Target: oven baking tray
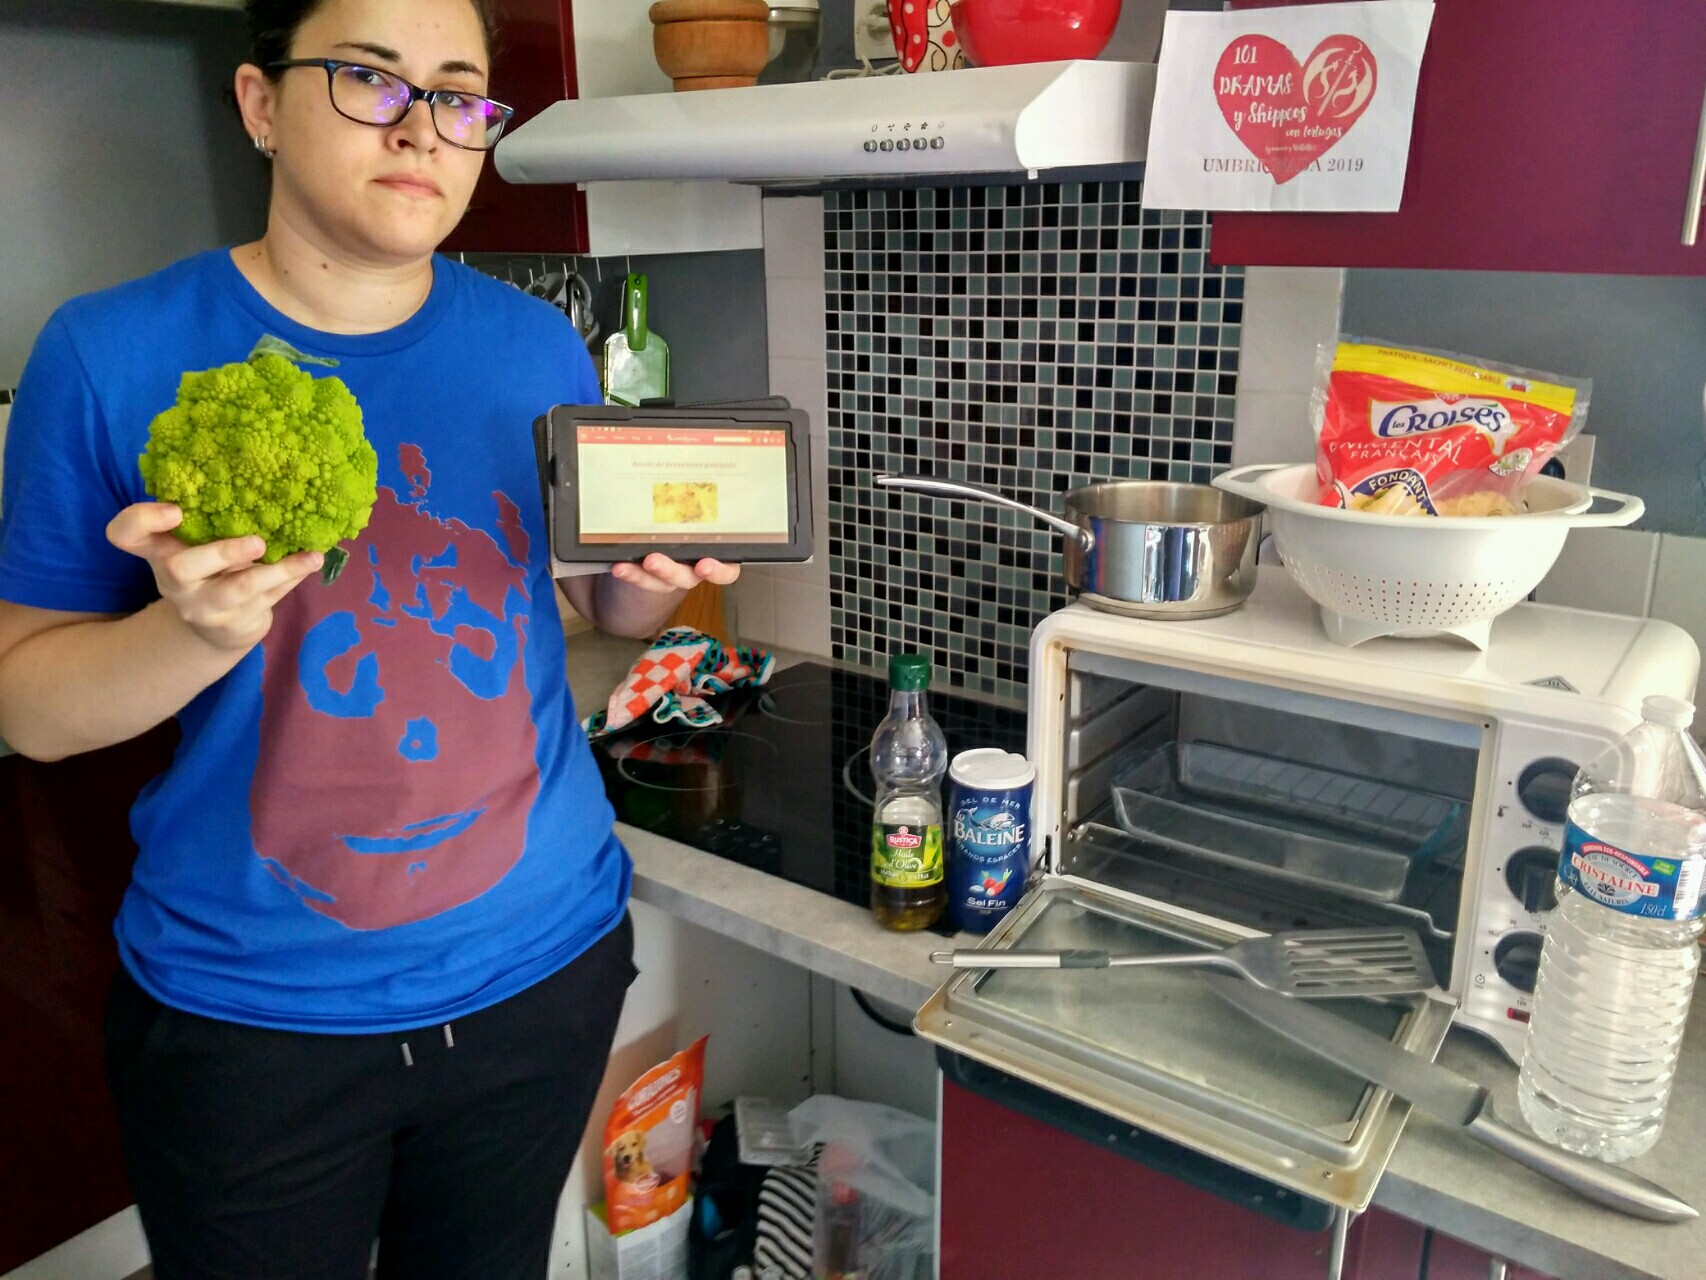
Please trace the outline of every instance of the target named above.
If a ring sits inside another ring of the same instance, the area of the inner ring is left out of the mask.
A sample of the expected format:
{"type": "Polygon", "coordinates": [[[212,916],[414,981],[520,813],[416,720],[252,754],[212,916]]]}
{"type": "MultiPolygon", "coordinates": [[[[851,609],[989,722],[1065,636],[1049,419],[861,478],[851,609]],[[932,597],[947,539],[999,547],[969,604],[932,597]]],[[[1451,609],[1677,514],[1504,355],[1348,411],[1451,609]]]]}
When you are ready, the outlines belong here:
{"type": "MultiPolygon", "coordinates": [[[[967,970],[950,979],[921,1009],[915,1024],[921,1035],[937,1044],[1318,1199],[1357,1210],[1366,1206],[1402,1130],[1409,1107],[1388,1093],[1289,1044],[1218,999],[1195,972],[1163,968],[1114,970],[967,970]]],[[[985,947],[1103,948],[1123,952],[1162,952],[1221,947],[1252,933],[1158,904],[1135,903],[1068,878],[1048,876],[988,938],[985,947]]],[[[1450,1006],[1422,996],[1392,1001],[1336,1000],[1334,1010],[1430,1060],[1450,1021],[1450,1006]]]]}
{"type": "Polygon", "coordinates": [[[1125,833],[1248,870],[1383,903],[1398,901],[1415,867],[1463,843],[1465,809],[1460,802],[1436,794],[1204,742],[1172,742],[1149,753],[1111,788],[1116,812],[1125,833]]]}

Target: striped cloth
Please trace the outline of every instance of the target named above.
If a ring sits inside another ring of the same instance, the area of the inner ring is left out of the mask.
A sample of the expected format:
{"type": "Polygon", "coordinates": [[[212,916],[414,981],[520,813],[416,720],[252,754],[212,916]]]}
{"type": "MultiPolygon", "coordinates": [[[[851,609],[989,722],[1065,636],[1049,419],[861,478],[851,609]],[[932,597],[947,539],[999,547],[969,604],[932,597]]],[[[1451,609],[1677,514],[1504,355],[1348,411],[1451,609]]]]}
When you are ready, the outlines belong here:
{"type": "Polygon", "coordinates": [[[758,1201],[758,1227],[754,1253],[755,1271],[762,1274],[766,1267],[778,1268],[785,1280],[810,1280],[813,1272],[813,1235],[817,1182],[815,1160],[811,1166],[772,1168],[765,1176],[758,1201]]]}

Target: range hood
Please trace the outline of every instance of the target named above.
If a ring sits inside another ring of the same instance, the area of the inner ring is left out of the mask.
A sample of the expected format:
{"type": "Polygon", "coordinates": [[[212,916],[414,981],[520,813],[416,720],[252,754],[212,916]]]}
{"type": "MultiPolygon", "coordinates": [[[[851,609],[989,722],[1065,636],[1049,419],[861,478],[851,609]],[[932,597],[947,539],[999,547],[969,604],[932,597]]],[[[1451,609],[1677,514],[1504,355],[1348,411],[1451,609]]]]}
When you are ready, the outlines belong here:
{"type": "Polygon", "coordinates": [[[1155,82],[1154,63],[1068,61],[934,73],[902,74],[717,90],[569,100],[552,105],[499,143],[494,157],[499,174],[514,183],[576,183],[653,179],[713,180],[768,183],[874,179],[918,179],[957,174],[1034,173],[1052,169],[1136,164],[1145,157],[1155,82]]]}

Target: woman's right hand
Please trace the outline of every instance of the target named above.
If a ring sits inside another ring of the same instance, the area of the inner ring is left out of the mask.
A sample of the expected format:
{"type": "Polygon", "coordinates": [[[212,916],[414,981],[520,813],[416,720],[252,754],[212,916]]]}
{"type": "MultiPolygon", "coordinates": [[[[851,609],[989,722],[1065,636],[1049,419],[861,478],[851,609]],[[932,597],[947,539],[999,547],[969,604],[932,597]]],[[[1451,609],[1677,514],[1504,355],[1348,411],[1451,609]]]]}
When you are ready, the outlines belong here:
{"type": "Polygon", "coordinates": [[[266,550],[260,537],[240,537],[188,547],[170,532],[182,522],[182,511],[173,504],[145,502],[124,508],[108,523],[107,536],[112,545],[149,562],[161,595],[205,642],[217,649],[243,651],[258,643],[270,630],[273,606],[320,566],[324,558],[317,552],[298,552],[270,565],[256,563],[266,550]]]}

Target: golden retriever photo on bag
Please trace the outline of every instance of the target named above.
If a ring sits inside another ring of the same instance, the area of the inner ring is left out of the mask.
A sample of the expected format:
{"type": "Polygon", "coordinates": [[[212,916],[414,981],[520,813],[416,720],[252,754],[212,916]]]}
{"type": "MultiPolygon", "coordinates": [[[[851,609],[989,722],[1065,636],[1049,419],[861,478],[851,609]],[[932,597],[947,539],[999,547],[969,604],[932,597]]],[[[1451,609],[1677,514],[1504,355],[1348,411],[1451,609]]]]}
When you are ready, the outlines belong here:
{"type": "Polygon", "coordinates": [[[620,1134],[607,1148],[605,1153],[618,1181],[636,1186],[656,1185],[657,1175],[645,1154],[646,1134],[637,1128],[620,1134]]]}
{"type": "Polygon", "coordinates": [[[605,1124],[602,1164],[608,1226],[613,1235],[643,1227],[669,1216],[686,1206],[697,1137],[706,1037],[645,1072],[618,1097],[605,1124]]]}

